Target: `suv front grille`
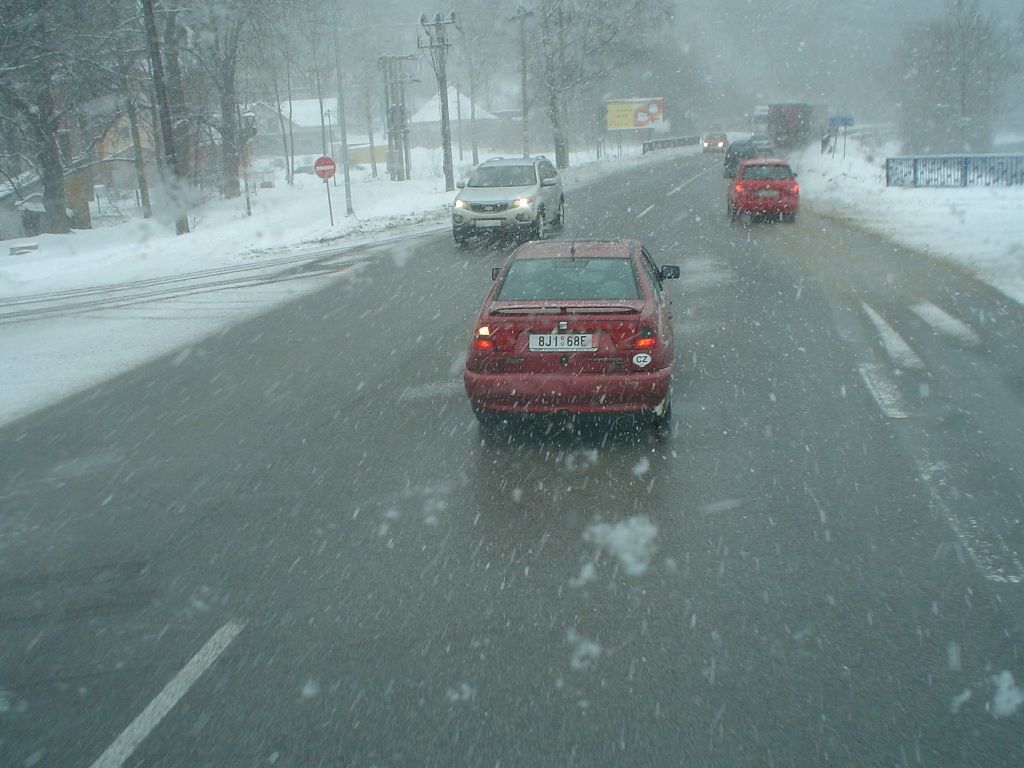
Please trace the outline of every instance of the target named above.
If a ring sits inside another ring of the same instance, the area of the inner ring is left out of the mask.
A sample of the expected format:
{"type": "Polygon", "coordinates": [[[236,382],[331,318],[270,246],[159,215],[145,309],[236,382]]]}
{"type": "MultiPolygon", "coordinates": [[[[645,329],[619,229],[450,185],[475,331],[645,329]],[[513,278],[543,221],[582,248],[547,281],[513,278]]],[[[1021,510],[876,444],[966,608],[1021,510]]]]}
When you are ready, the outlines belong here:
{"type": "Polygon", "coordinates": [[[507,202],[497,202],[493,203],[470,203],[469,207],[471,211],[479,213],[498,213],[506,211],[511,208],[511,203],[507,202]]]}

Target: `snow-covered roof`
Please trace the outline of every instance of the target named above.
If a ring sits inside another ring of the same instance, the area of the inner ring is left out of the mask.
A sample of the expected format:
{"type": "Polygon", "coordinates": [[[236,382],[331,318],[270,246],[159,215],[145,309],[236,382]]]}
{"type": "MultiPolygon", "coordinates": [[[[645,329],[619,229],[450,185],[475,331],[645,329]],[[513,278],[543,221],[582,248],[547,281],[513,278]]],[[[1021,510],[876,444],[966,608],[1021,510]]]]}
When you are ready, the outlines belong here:
{"type": "MultiPolygon", "coordinates": [[[[461,115],[463,120],[470,120],[472,103],[468,96],[460,92],[454,86],[449,86],[447,93],[448,97],[449,113],[450,120],[456,121],[461,106],[461,115]]],[[[415,112],[410,119],[410,123],[431,123],[440,121],[440,97],[436,93],[425,105],[415,112]]],[[[475,120],[493,120],[497,119],[494,115],[477,105],[475,113],[475,120]]]]}
{"type": "MultiPolygon", "coordinates": [[[[320,127],[321,123],[320,101],[316,99],[299,99],[291,101],[291,119],[296,127],[320,127]]],[[[324,122],[327,123],[326,114],[330,109],[332,122],[337,125],[336,99],[332,98],[323,98],[324,122]]],[[[280,107],[281,114],[287,119],[289,118],[289,105],[288,101],[282,101],[280,107]]]]}

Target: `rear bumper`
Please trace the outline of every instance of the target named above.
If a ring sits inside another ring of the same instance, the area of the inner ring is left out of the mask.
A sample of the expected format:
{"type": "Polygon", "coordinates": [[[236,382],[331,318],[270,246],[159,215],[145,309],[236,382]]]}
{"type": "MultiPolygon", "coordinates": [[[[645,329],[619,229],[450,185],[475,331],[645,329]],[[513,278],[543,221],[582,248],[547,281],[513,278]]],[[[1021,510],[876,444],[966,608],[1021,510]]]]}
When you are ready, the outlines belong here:
{"type": "Polygon", "coordinates": [[[768,198],[750,197],[743,196],[734,198],[733,205],[736,211],[740,213],[761,214],[784,214],[797,213],[799,206],[799,199],[791,197],[768,198]]]}
{"type": "Polygon", "coordinates": [[[581,414],[610,414],[641,413],[653,410],[663,403],[668,395],[671,382],[671,367],[638,373],[608,375],[586,374],[517,374],[464,372],[464,384],[474,410],[513,414],[544,414],[564,411],[581,414]]]}

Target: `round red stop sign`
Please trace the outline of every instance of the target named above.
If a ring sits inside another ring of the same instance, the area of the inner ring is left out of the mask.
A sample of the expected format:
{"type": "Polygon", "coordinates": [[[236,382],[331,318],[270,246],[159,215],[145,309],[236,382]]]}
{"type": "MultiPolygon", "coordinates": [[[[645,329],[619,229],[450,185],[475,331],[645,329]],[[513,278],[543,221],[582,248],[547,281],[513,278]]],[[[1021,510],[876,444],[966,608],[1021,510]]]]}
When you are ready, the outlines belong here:
{"type": "Polygon", "coordinates": [[[325,180],[332,178],[335,174],[336,170],[336,165],[334,160],[329,156],[322,156],[315,161],[314,166],[314,171],[316,175],[325,180]]]}

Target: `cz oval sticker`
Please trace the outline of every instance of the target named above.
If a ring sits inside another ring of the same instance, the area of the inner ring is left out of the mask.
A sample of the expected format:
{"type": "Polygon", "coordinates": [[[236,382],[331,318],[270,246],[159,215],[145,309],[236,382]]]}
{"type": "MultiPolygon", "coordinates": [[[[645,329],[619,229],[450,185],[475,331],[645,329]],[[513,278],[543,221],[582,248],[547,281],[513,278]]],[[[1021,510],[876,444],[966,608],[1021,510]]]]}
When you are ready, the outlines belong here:
{"type": "Polygon", "coordinates": [[[642,368],[646,366],[651,363],[652,359],[651,355],[646,353],[639,353],[634,355],[632,359],[634,364],[638,367],[642,368]]]}

